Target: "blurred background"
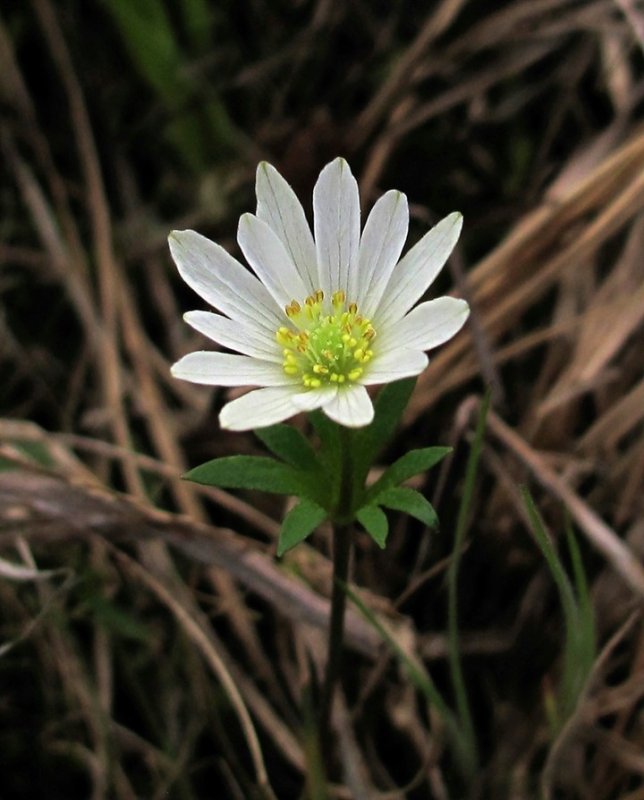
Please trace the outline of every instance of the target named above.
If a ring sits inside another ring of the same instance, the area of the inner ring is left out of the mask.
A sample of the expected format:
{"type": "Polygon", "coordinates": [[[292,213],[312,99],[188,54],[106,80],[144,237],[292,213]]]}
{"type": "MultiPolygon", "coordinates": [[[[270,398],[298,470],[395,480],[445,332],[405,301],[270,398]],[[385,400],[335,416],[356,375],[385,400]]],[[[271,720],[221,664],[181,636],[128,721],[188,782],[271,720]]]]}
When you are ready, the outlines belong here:
{"type": "Polygon", "coordinates": [[[0,798],[178,798],[538,798],[644,799],[644,369],[644,69],[644,5],[637,0],[512,0],[508,2],[333,0],[4,0],[0,22],[0,798]],[[337,762],[326,789],[311,742],[316,671],[323,657],[330,582],[329,535],[325,528],[278,563],[273,554],[285,499],[208,489],[180,482],[182,471],[217,455],[264,452],[254,435],[220,432],[216,417],[227,393],[172,380],[168,366],[184,353],[206,345],[180,318],[201,303],[180,280],[166,250],[170,229],[194,227],[239,256],[235,240],[239,214],[254,210],[254,171],[262,158],[278,167],[310,210],[311,189],[321,168],[336,155],[346,156],[359,180],[364,213],[387,188],[404,190],[411,206],[410,245],[450,210],[462,210],[466,221],[459,246],[431,293],[465,296],[473,310],[467,329],[436,355],[418,383],[400,431],[381,456],[383,465],[413,445],[450,444],[455,452],[443,467],[415,484],[437,506],[439,532],[395,514],[385,552],[359,530],[353,576],[363,602],[390,633],[390,639],[353,606],[347,625],[348,672],[337,712],[337,762]],[[461,721],[476,766],[464,770],[445,720],[407,669],[420,663],[461,721]],[[463,681],[454,680],[454,636],[448,636],[450,581],[456,581],[463,681]],[[493,399],[480,456],[470,445],[485,387],[493,399]],[[467,543],[455,562],[454,537],[459,525],[467,543]]]}

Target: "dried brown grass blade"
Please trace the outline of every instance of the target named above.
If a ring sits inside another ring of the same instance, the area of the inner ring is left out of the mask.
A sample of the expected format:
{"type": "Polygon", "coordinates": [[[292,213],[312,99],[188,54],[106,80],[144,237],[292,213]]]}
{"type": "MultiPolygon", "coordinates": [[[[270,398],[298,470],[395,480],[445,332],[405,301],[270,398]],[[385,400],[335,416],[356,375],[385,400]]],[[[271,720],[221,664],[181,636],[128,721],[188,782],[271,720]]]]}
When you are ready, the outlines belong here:
{"type": "Polygon", "coordinates": [[[644,598],[644,569],[638,559],[615,532],[602,520],[590,506],[586,503],[545,463],[544,459],[494,413],[490,412],[488,419],[488,427],[490,432],[527,466],[537,481],[564,504],[579,527],[589,540],[604,556],[613,568],[637,595],[644,598]]]}

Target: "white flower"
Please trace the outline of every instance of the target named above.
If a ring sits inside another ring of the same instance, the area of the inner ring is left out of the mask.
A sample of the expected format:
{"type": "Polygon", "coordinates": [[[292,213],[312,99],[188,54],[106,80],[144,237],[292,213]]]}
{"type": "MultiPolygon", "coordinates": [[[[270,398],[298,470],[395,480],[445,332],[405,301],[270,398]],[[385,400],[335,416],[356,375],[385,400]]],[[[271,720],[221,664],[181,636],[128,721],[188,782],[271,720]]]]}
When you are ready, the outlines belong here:
{"type": "Polygon", "coordinates": [[[358,427],[371,423],[374,411],[366,386],[386,383],[421,373],[429,362],[424,351],[446,342],[461,329],[470,311],[465,301],[447,296],[415,305],[443,267],[459,236],[462,216],[454,212],[437,224],[398,262],[408,231],[409,214],[405,194],[390,190],[375,203],[361,234],[358,186],[345,159],[338,158],[323,168],[313,192],[314,237],[294,191],[271,165],[261,162],[256,173],[257,214],[243,214],[238,226],[238,243],[255,276],[221,247],[193,231],[173,232],[169,238],[171,253],[185,282],[221,314],[194,310],[184,316],[190,325],[222,346],[237,353],[191,352],[172,367],[173,376],[197,383],[220,386],[262,386],[224,405],[219,418],[222,428],[244,430],[272,425],[297,413],[321,408],[330,418],[345,426],[358,427]]]}

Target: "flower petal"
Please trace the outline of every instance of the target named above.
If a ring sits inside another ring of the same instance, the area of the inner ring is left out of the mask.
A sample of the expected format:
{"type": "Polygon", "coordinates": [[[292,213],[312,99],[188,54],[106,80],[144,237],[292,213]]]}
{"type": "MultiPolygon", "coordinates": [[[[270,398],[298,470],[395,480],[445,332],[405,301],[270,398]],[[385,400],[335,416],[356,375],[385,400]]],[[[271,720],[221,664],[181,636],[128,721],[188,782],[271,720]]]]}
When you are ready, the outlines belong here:
{"type": "Polygon", "coordinates": [[[206,311],[196,310],[185,313],[183,319],[195,329],[207,337],[225,347],[243,354],[261,359],[278,363],[282,363],[283,359],[280,348],[274,337],[272,339],[239,321],[234,321],[218,314],[206,311]]]}
{"type": "Polygon", "coordinates": [[[361,381],[365,385],[383,384],[420,374],[426,367],[429,361],[427,355],[419,350],[411,350],[399,347],[378,355],[373,360],[361,381]]]}
{"type": "Polygon", "coordinates": [[[454,212],[443,219],[435,226],[410,250],[393,271],[384,293],[376,310],[371,317],[381,325],[401,319],[405,314],[423,294],[439,273],[456,244],[462,225],[462,214],[454,212]]]}
{"type": "Polygon", "coordinates": [[[377,201],[370,213],[362,234],[360,245],[358,270],[350,278],[348,296],[349,300],[355,300],[362,314],[369,319],[377,306],[393,270],[399,258],[407,235],[409,219],[407,199],[403,193],[396,191],[389,191],[377,201]]]}
{"type": "Polygon", "coordinates": [[[278,386],[292,383],[279,365],[245,356],[206,351],[198,351],[186,355],[172,366],[171,371],[174,377],[200,384],[219,386],[278,386]]]}
{"type": "Polygon", "coordinates": [[[293,300],[303,301],[310,294],[295,265],[277,235],[268,224],[252,214],[246,213],[240,219],[238,229],[238,242],[248,262],[277,304],[283,308],[293,300]]]}
{"type": "Polygon", "coordinates": [[[301,411],[310,411],[319,408],[332,399],[338,391],[337,386],[333,385],[329,385],[316,389],[312,389],[298,393],[293,396],[293,402],[301,411]]]}
{"type": "Polygon", "coordinates": [[[441,297],[431,301],[425,302],[412,309],[406,316],[395,325],[395,334],[396,340],[407,348],[425,350],[435,347],[451,339],[463,326],[469,315],[469,305],[463,300],[450,297],[441,297]]]}
{"type": "Polygon", "coordinates": [[[293,190],[275,168],[265,161],[258,165],[256,177],[257,217],[267,223],[279,238],[289,254],[307,288],[307,296],[319,288],[317,275],[315,243],[303,209],[293,190]]]}
{"type": "Polygon", "coordinates": [[[337,394],[327,403],[323,404],[323,411],[336,422],[347,427],[362,427],[369,424],[373,420],[374,412],[373,404],[364,386],[360,385],[355,385],[338,390],[337,394]]]}
{"type": "Polygon", "coordinates": [[[226,404],[221,410],[219,417],[220,424],[222,428],[234,431],[242,431],[269,426],[282,421],[298,413],[298,409],[292,403],[293,387],[278,387],[274,388],[263,388],[252,391],[226,404]]]}
{"type": "Polygon", "coordinates": [[[360,211],[358,187],[347,162],[341,158],[337,158],[323,169],[314,188],[313,199],[315,240],[316,244],[319,288],[323,290],[328,299],[338,290],[349,291],[349,275],[353,275],[357,269],[360,237],[360,211]]]}
{"type": "Polygon", "coordinates": [[[170,251],[183,279],[193,290],[211,305],[217,308],[234,320],[242,322],[256,329],[268,330],[272,336],[282,323],[282,313],[262,283],[221,247],[194,231],[172,231],[169,238],[170,251]]]}

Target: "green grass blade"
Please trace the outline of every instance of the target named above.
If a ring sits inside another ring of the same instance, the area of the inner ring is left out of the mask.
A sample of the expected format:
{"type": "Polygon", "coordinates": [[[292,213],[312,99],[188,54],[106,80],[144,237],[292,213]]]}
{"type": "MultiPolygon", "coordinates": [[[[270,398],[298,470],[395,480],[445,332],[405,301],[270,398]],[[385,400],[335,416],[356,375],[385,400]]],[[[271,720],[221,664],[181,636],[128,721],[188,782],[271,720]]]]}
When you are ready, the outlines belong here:
{"type": "Polygon", "coordinates": [[[522,487],[521,493],[535,538],[545,558],[558,590],[564,614],[566,634],[563,657],[563,673],[559,690],[559,707],[554,721],[555,733],[559,730],[574,711],[594,661],[596,649],[595,642],[594,617],[590,600],[589,591],[578,547],[571,530],[568,531],[568,546],[570,551],[575,581],[575,587],[571,582],[555,548],[552,543],[533,499],[527,488],[522,487]]]}
{"type": "Polygon", "coordinates": [[[422,663],[413,655],[405,651],[388,630],[355,592],[346,583],[343,587],[349,598],[368,622],[378,633],[382,639],[397,658],[414,686],[422,693],[428,703],[438,714],[445,728],[452,746],[465,774],[471,774],[472,768],[469,757],[469,748],[464,740],[464,736],[457,718],[446,702],[422,663]]]}
{"type": "Polygon", "coordinates": [[[468,758],[474,769],[478,761],[477,744],[461,662],[458,622],[458,578],[461,554],[467,529],[477,473],[482,448],[491,393],[488,388],[481,404],[474,439],[467,462],[464,487],[458,514],[452,555],[447,574],[448,604],[448,645],[450,674],[454,690],[458,715],[468,750],[468,758]]]}
{"type": "Polygon", "coordinates": [[[567,626],[575,628],[579,620],[577,604],[573,588],[559,557],[551,541],[539,512],[529,491],[526,487],[521,487],[521,493],[535,539],[545,558],[560,595],[567,626]]]}
{"type": "Polygon", "coordinates": [[[580,654],[584,671],[586,675],[590,672],[595,661],[597,650],[595,618],[588,582],[585,572],[578,544],[576,540],[569,515],[566,514],[566,538],[571,559],[575,589],[577,599],[579,622],[580,654]]]}

